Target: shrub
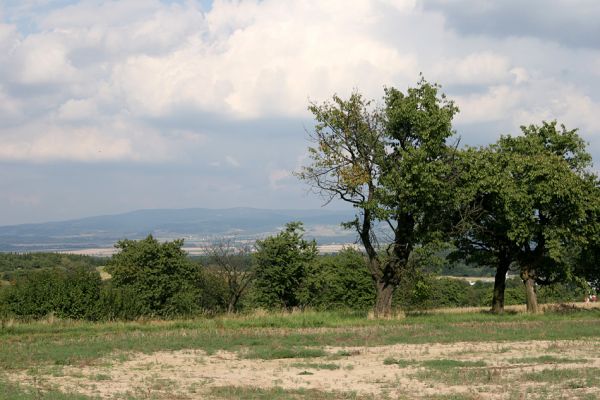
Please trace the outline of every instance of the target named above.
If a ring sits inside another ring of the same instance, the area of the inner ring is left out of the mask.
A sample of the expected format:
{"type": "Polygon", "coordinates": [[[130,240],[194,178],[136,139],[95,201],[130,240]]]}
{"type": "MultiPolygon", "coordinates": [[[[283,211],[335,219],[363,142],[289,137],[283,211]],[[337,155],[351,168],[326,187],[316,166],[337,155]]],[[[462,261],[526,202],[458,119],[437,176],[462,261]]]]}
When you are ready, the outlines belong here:
{"type": "Polygon", "coordinates": [[[255,265],[255,279],[253,291],[254,301],[258,306],[268,308],[291,308],[301,306],[298,289],[302,286],[308,265],[314,261],[317,255],[317,250],[315,241],[309,242],[303,239],[303,228],[301,222],[292,222],[287,224],[285,230],[276,235],[256,242],[255,265]]]}
{"type": "Polygon", "coordinates": [[[301,304],[319,309],[348,308],[364,310],[372,307],[375,300],[375,292],[373,282],[366,264],[365,256],[358,251],[348,248],[335,255],[328,255],[319,257],[313,262],[307,265],[305,278],[302,286],[299,290],[298,297],[301,304]]]}
{"type": "Polygon", "coordinates": [[[12,285],[6,289],[2,299],[6,311],[18,317],[35,318],[40,318],[52,313],[61,318],[86,319],[98,319],[98,301],[102,284],[99,273],[95,270],[83,267],[77,267],[72,269],[55,268],[29,271],[20,275],[12,285]]]}
{"type": "Polygon", "coordinates": [[[146,315],[168,317],[191,314],[201,309],[201,288],[203,280],[201,267],[191,262],[182,248],[183,240],[160,243],[150,235],[146,238],[138,241],[132,240],[121,240],[114,246],[121,250],[111,258],[106,269],[112,276],[112,285],[118,289],[125,289],[140,302],[134,306],[146,315]]]}

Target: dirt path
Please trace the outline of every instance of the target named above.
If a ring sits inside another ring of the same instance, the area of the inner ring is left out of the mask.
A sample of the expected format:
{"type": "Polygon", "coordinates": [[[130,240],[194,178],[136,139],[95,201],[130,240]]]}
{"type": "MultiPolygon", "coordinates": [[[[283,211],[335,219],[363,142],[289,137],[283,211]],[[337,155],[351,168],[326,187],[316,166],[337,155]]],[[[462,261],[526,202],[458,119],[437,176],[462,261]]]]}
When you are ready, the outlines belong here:
{"type": "Polygon", "coordinates": [[[97,365],[83,368],[66,367],[34,377],[23,373],[11,376],[13,380],[43,387],[57,387],[63,391],[98,396],[105,399],[121,398],[126,395],[142,398],[177,399],[199,399],[212,398],[210,388],[226,386],[295,389],[315,389],[328,392],[352,392],[380,397],[428,398],[444,394],[464,394],[465,398],[482,399],[511,399],[558,398],[600,398],[600,390],[594,378],[586,378],[583,371],[590,368],[600,368],[600,341],[553,341],[464,343],[384,346],[376,347],[325,347],[328,356],[308,359],[287,359],[263,360],[245,359],[240,354],[222,351],[209,355],[202,351],[192,350],[147,354],[128,354],[127,361],[119,362],[111,359],[97,365]],[[536,378],[531,381],[522,378],[525,373],[536,378]]]}

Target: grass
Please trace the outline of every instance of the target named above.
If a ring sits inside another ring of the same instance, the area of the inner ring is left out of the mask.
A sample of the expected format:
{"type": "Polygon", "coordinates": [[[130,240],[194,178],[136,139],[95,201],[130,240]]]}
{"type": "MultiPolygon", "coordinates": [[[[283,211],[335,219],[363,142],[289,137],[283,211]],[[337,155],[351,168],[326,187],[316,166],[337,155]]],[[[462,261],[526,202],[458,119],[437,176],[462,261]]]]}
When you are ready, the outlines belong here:
{"type": "Polygon", "coordinates": [[[433,360],[429,360],[421,362],[421,365],[427,368],[442,370],[445,370],[457,368],[464,368],[485,367],[486,363],[482,361],[465,361],[449,359],[437,359],[433,360]]]}
{"type": "MultiPolygon", "coordinates": [[[[355,356],[361,353],[353,348],[384,345],[471,342],[515,342],[537,340],[563,340],[592,339],[591,346],[600,336],[600,309],[588,309],[568,312],[548,312],[541,315],[472,313],[413,314],[401,319],[371,320],[366,318],[366,313],[350,312],[320,312],[255,314],[186,320],[91,323],[87,322],[54,320],[25,323],[10,321],[0,328],[0,370],[8,373],[28,370],[61,374],[63,366],[101,366],[126,360],[134,352],[146,353],[188,349],[201,349],[211,355],[220,349],[238,353],[239,358],[256,359],[303,359],[322,358],[323,362],[300,360],[290,365],[312,375],[314,370],[339,370],[339,365],[328,361],[355,356]],[[325,349],[326,345],[351,349],[328,353],[325,349]]],[[[420,368],[411,377],[424,382],[443,382],[448,385],[481,384],[505,384],[506,377],[497,368],[488,366],[485,362],[445,359],[417,361],[387,357],[383,364],[420,368]]],[[[211,395],[217,398],[264,399],[364,399],[356,394],[320,392],[307,389],[295,390],[225,387],[212,389],[211,395]]],[[[598,371],[581,373],[582,369],[562,369],[528,372],[519,378],[519,382],[559,383],[568,389],[587,388],[600,386],[598,371]]],[[[32,399],[69,400],[90,399],[84,396],[64,394],[50,390],[41,397],[35,390],[9,383],[0,371],[0,399],[32,399]]],[[[505,360],[512,364],[567,364],[587,361],[560,357],[561,346],[555,346],[558,354],[505,360]]],[[[99,385],[110,384],[110,375],[99,374],[91,377],[99,385]]],[[[157,390],[168,390],[174,384],[169,381],[156,381],[157,390]]],[[[450,394],[431,398],[458,399],[473,397],[450,394]]],[[[510,347],[502,347],[490,353],[502,353],[510,347]]],[[[547,351],[554,351],[550,344],[547,351]]]]}
{"type": "Polygon", "coordinates": [[[580,363],[585,363],[588,361],[585,359],[573,359],[569,358],[559,357],[548,355],[542,355],[544,356],[533,357],[529,357],[515,358],[507,360],[510,364],[547,364],[580,363]]]}
{"type": "Polygon", "coordinates": [[[383,365],[397,365],[402,368],[404,368],[412,365],[416,365],[418,364],[416,361],[412,360],[397,359],[390,357],[384,359],[383,363],[385,364],[383,365]]]}
{"type": "Polygon", "coordinates": [[[257,346],[252,348],[246,353],[243,354],[244,358],[253,359],[263,359],[267,360],[274,359],[307,358],[322,357],[328,355],[323,349],[319,348],[295,347],[296,346],[288,347],[279,347],[257,346]]]}
{"type": "Polygon", "coordinates": [[[306,362],[302,363],[294,363],[290,366],[294,368],[305,369],[328,370],[335,370],[340,369],[340,365],[332,363],[313,363],[306,362]]]}
{"type": "Polygon", "coordinates": [[[495,383],[500,383],[501,374],[498,373],[498,370],[486,368],[467,368],[455,367],[437,368],[426,368],[411,375],[412,377],[425,382],[435,382],[450,386],[454,386],[467,384],[472,385],[477,385],[495,383]]]}
{"type": "Polygon", "coordinates": [[[218,399],[229,399],[266,400],[365,400],[376,399],[376,396],[360,396],[355,393],[346,393],[328,392],[311,389],[286,390],[281,388],[264,389],[258,388],[228,386],[211,388],[210,393],[218,399]]]}
{"type": "Polygon", "coordinates": [[[92,398],[87,396],[75,394],[68,394],[53,390],[45,390],[42,392],[35,388],[26,388],[19,385],[10,383],[0,375],[0,399],[13,400],[36,400],[40,399],[47,400],[91,400],[92,398]]]}
{"type": "Polygon", "coordinates": [[[20,369],[39,364],[70,365],[86,365],[118,352],[140,352],[147,353],[163,350],[202,349],[210,354],[220,349],[239,352],[247,357],[258,358],[312,357],[325,354],[320,346],[370,346],[403,343],[507,341],[537,340],[580,339],[597,337],[600,330],[600,309],[560,314],[525,315],[519,314],[497,316],[485,313],[467,314],[450,314],[410,316],[404,319],[376,321],[366,319],[358,314],[330,313],[314,313],[283,315],[227,317],[181,321],[151,321],[100,323],[66,321],[21,323],[13,323],[0,330],[0,369],[20,369]]]}
{"type": "Polygon", "coordinates": [[[577,387],[592,387],[600,385],[600,368],[562,369],[564,368],[553,368],[535,372],[525,373],[523,376],[523,380],[533,382],[547,383],[556,382],[563,382],[568,381],[567,384],[577,383],[582,385],[577,387]]]}

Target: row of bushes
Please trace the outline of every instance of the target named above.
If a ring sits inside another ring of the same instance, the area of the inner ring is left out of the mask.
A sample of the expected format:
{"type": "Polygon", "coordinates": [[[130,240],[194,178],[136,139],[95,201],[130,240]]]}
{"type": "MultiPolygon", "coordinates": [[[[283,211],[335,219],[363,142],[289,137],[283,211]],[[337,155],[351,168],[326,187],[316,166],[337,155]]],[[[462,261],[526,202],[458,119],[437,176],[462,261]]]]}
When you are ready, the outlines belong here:
{"type": "Polygon", "coordinates": [[[219,311],[223,308],[224,300],[223,285],[213,276],[206,274],[194,290],[178,291],[160,308],[153,308],[146,294],[131,286],[119,286],[110,281],[103,283],[97,270],[83,267],[77,267],[72,269],[57,268],[34,270],[22,275],[14,282],[0,291],[0,315],[4,317],[15,317],[29,319],[41,318],[51,314],[61,318],[95,320],[135,319],[143,316],[162,317],[188,316],[200,313],[204,310],[219,311]]]}
{"type": "MultiPolygon", "coordinates": [[[[0,291],[0,315],[22,318],[40,318],[50,314],[62,318],[96,320],[132,320],[143,316],[162,317],[190,316],[208,312],[213,313],[225,311],[227,303],[226,284],[219,277],[196,265],[202,273],[200,282],[194,287],[174,293],[162,307],[153,309],[147,295],[131,286],[120,287],[109,281],[102,282],[97,270],[78,267],[70,270],[60,268],[31,271],[9,286],[0,291]]],[[[355,268],[360,259],[356,252],[350,251],[334,256],[322,256],[312,267],[305,284],[298,288],[299,307],[319,309],[331,309],[350,308],[364,310],[372,308],[375,296],[372,283],[366,269],[355,268]]],[[[488,306],[491,301],[492,282],[477,282],[473,285],[459,279],[426,276],[419,279],[410,291],[399,289],[395,298],[395,305],[406,310],[415,310],[444,307],[488,306]]],[[[585,291],[575,285],[558,284],[538,289],[540,303],[560,302],[582,300],[585,291]]],[[[507,304],[522,304],[526,301],[523,286],[518,278],[508,279],[505,295],[507,304]]],[[[258,306],[256,288],[251,288],[242,299],[241,308],[250,309],[258,306]]]]}
{"type": "MultiPolygon", "coordinates": [[[[374,286],[366,264],[364,255],[356,250],[346,249],[335,255],[318,256],[315,243],[306,241],[302,237],[301,224],[290,224],[278,235],[257,242],[257,253],[247,254],[248,260],[239,264],[246,267],[238,270],[221,259],[221,268],[210,267],[211,259],[204,260],[208,267],[190,259],[182,249],[183,240],[161,243],[151,236],[139,241],[124,240],[116,244],[120,251],[111,258],[105,268],[112,278],[103,282],[97,269],[92,266],[45,268],[27,271],[16,276],[8,286],[0,289],[0,315],[22,318],[39,318],[51,314],[63,318],[97,320],[134,319],[145,316],[166,318],[257,308],[279,309],[283,308],[348,309],[367,310],[374,306],[375,295],[374,286]],[[243,291],[238,290],[239,284],[248,281],[250,285],[243,291]],[[232,309],[232,297],[241,294],[232,309]]],[[[394,304],[402,309],[411,310],[445,307],[488,306],[491,302],[493,282],[477,282],[473,284],[459,279],[441,278],[431,273],[415,273],[399,287],[394,298],[394,304]]],[[[561,284],[539,288],[539,302],[557,302],[581,300],[586,293],[575,285],[561,284]]],[[[514,278],[508,280],[505,295],[505,304],[524,304],[525,295],[522,283],[514,278]]]]}

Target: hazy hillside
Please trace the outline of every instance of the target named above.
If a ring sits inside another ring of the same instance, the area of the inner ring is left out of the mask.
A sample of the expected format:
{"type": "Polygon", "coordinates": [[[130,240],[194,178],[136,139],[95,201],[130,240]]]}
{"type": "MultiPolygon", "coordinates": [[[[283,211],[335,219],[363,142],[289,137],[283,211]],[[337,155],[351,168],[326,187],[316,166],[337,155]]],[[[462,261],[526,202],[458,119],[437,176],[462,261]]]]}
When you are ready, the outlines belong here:
{"type": "Polygon", "coordinates": [[[96,216],[87,218],[57,222],[4,226],[0,226],[0,251],[68,250],[95,247],[110,247],[118,240],[124,238],[134,239],[143,237],[151,233],[157,237],[166,239],[184,237],[189,244],[227,235],[234,235],[241,239],[251,239],[264,236],[275,232],[287,222],[297,220],[304,222],[307,229],[307,236],[315,239],[322,244],[353,241],[354,233],[342,230],[339,223],[352,219],[353,211],[309,210],[274,210],[247,208],[213,209],[193,208],[195,209],[166,209],[140,210],[116,215],[96,216]]]}

